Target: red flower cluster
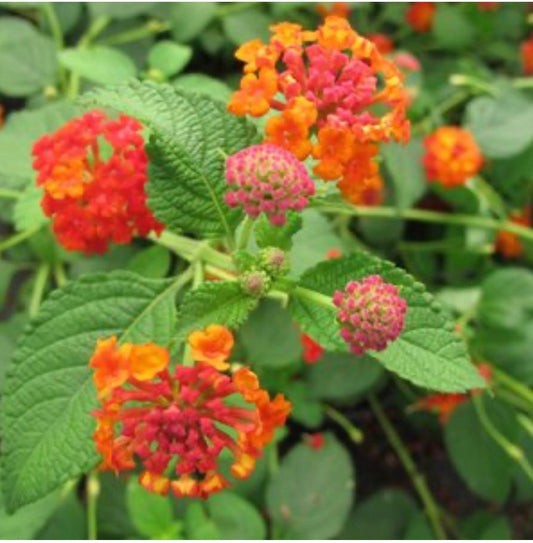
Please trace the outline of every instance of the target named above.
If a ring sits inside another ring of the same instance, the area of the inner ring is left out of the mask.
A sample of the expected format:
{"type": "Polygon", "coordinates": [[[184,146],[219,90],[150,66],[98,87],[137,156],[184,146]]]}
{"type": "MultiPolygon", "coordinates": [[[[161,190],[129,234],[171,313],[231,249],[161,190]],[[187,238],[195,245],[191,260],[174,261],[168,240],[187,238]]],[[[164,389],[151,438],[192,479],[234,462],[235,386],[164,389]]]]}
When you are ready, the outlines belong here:
{"type": "Polygon", "coordinates": [[[44,187],[42,207],[46,215],[53,218],[53,228],[58,240],[66,249],[82,251],[87,254],[102,253],[107,250],[109,242],[128,243],[135,234],[143,236],[153,230],[158,233],[164,228],[154,218],[147,206],[144,186],[147,180],[148,157],[144,149],[141,123],[130,117],[122,116],[115,120],[108,119],[103,112],[93,111],[70,121],[53,134],[42,136],[33,147],[34,169],[38,171],[37,185],[44,187]]]}
{"type": "MultiPolygon", "coordinates": [[[[496,239],[496,251],[508,259],[518,258],[522,255],[524,250],[523,243],[519,237],[512,232],[504,231],[498,231],[496,239]]],[[[515,224],[527,227],[531,227],[531,209],[529,206],[521,211],[514,213],[509,216],[509,221],[515,224]]]]}
{"type": "Polygon", "coordinates": [[[406,13],[406,21],[416,32],[426,32],[432,29],[437,6],[435,2],[412,2],[406,13]]]}
{"type": "Polygon", "coordinates": [[[237,50],[236,57],[245,63],[240,90],[234,93],[228,105],[228,110],[236,115],[262,116],[272,109],[278,110],[281,114],[270,117],[266,124],[266,142],[283,147],[303,161],[310,155],[317,161],[312,171],[325,181],[337,181],[342,194],[353,203],[373,204],[380,201],[382,183],[375,160],[378,150],[377,143],[391,140],[406,141],[409,137],[409,123],[406,117],[408,95],[403,86],[403,75],[392,61],[382,56],[375,44],[356,33],[344,18],[329,16],[317,31],[305,31],[299,24],[281,23],[270,27],[273,33],[268,45],[257,39],[246,43],[237,50]]]}
{"type": "MultiPolygon", "coordinates": [[[[451,393],[444,393],[434,394],[424,397],[412,406],[414,409],[436,413],[439,418],[439,422],[443,424],[447,423],[450,417],[458,405],[467,402],[471,395],[483,393],[481,389],[476,389],[469,394],[451,393]]],[[[490,383],[492,379],[492,370],[488,364],[480,363],[477,368],[480,375],[484,378],[487,383],[490,383]]]]}
{"type": "Polygon", "coordinates": [[[520,47],[522,60],[523,73],[526,75],[533,75],[533,35],[532,33],[529,39],[521,43],[520,47]]]}
{"type": "Polygon", "coordinates": [[[97,428],[94,437],[97,449],[103,458],[100,469],[130,470],[142,465],[140,484],[151,492],[166,494],[171,490],[178,497],[184,496],[205,498],[210,494],[225,488],[231,484],[220,471],[218,459],[225,449],[232,454],[233,460],[230,470],[232,477],[246,479],[253,471],[256,459],[273,437],[274,430],[284,424],[290,410],[290,404],[279,393],[272,401],[268,393],[260,388],[257,376],[244,367],[230,375],[224,374],[205,360],[220,362],[229,351],[228,331],[215,330],[208,328],[203,337],[194,336],[192,348],[200,361],[191,368],[177,364],[171,374],[169,367],[169,354],[167,350],[150,343],[142,345],[126,344],[118,346],[115,337],[99,341],[90,363],[95,372],[94,381],[103,406],[93,414],[97,419],[97,428]],[[215,353],[218,344],[220,351],[215,353]]]}
{"type": "Polygon", "coordinates": [[[442,126],[424,140],[426,151],[423,161],[429,181],[439,181],[445,187],[450,188],[463,185],[470,177],[478,173],[483,164],[483,158],[479,148],[471,133],[464,129],[453,126],[442,126]]]}

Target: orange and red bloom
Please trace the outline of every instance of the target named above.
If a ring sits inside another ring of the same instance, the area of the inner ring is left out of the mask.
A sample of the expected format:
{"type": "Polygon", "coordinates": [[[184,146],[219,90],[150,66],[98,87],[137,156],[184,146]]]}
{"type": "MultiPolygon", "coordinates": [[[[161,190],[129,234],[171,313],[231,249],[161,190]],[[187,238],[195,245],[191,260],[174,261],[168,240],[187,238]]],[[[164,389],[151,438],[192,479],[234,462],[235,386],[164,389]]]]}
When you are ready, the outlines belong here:
{"type": "Polygon", "coordinates": [[[533,33],[528,40],[522,42],[520,46],[523,73],[526,75],[533,75],[533,33]]]}
{"type": "Polygon", "coordinates": [[[102,406],[92,414],[98,419],[94,438],[97,450],[102,456],[101,469],[119,471],[141,467],[140,484],[152,493],[165,494],[171,491],[178,497],[206,497],[229,486],[228,474],[221,472],[218,457],[226,450],[233,456],[229,472],[234,478],[243,479],[250,475],[263,448],[272,440],[275,429],[283,425],[290,411],[290,405],[280,393],[273,399],[260,387],[256,374],[243,367],[228,376],[212,366],[212,361],[224,362],[233,342],[228,333],[208,327],[202,337],[196,336],[190,341],[197,361],[193,367],[177,364],[170,370],[168,350],[151,343],[140,345],[125,343],[119,346],[115,337],[99,341],[90,363],[94,371],[94,381],[102,406]]]}
{"type": "Polygon", "coordinates": [[[479,148],[471,133],[464,129],[453,126],[441,126],[423,141],[426,151],[423,161],[425,167],[428,180],[440,182],[445,188],[451,188],[462,185],[471,177],[479,172],[483,164],[483,157],[479,148]]]}
{"type": "Polygon", "coordinates": [[[379,201],[382,184],[375,162],[378,143],[393,140],[405,142],[409,137],[409,123],[406,117],[408,95],[403,86],[403,75],[393,62],[382,55],[376,45],[353,30],[346,19],[329,15],[317,31],[306,31],[299,24],[281,23],[271,27],[272,33],[269,43],[256,40],[246,43],[237,50],[236,57],[245,63],[240,89],[234,93],[228,105],[228,110],[236,115],[262,116],[271,110],[279,111],[278,115],[271,116],[265,124],[266,142],[286,149],[302,161],[311,156],[317,161],[313,169],[316,175],[325,181],[336,181],[343,195],[355,203],[375,203],[379,201]],[[382,113],[375,113],[377,107],[382,113]]]}
{"type": "MultiPolygon", "coordinates": [[[[523,254],[524,248],[522,240],[515,233],[507,231],[498,231],[496,239],[496,251],[506,258],[511,259],[520,257],[523,254]]],[[[529,206],[518,212],[512,213],[509,217],[509,221],[515,224],[527,227],[531,227],[531,209],[529,206]]]]}
{"type": "Polygon", "coordinates": [[[53,134],[43,136],[33,146],[34,168],[38,173],[36,185],[44,187],[44,195],[41,203],[44,213],[53,219],[53,228],[59,243],[69,250],[82,251],[87,254],[102,253],[108,249],[109,243],[129,243],[134,235],[146,235],[151,231],[159,232],[164,228],[155,219],[146,205],[145,184],[147,180],[148,157],[145,151],[141,124],[131,117],[121,116],[115,120],[109,119],[102,111],[92,111],[68,122],[53,134]]]}
{"type": "Polygon", "coordinates": [[[413,2],[411,4],[406,12],[406,21],[416,32],[426,32],[432,29],[437,6],[435,2],[413,2]]]}

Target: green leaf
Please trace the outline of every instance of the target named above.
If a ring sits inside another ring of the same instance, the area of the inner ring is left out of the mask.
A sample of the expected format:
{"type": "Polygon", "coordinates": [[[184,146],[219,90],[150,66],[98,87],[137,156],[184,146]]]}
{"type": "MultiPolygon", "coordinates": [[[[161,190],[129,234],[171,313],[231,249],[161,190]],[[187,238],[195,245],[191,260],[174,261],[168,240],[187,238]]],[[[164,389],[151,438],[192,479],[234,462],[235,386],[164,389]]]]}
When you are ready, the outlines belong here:
{"type": "Polygon", "coordinates": [[[350,514],[344,527],[337,537],[344,540],[368,539],[385,540],[401,539],[410,518],[416,511],[416,506],[413,500],[405,491],[393,489],[384,489],[373,494],[355,507],[350,514]]]}
{"type": "Polygon", "coordinates": [[[266,535],[266,527],[263,519],[254,506],[240,496],[227,490],[222,493],[211,495],[206,503],[209,516],[214,523],[220,535],[218,539],[237,540],[252,540],[265,539],[266,535]]]}
{"type": "Polygon", "coordinates": [[[136,67],[132,60],[120,50],[105,46],[94,46],[88,49],[74,48],[68,48],[62,51],[59,56],[60,61],[63,66],[77,73],[82,77],[100,84],[118,84],[136,75],[136,67]]]}
{"type": "Polygon", "coordinates": [[[137,118],[153,131],[147,150],[150,156],[150,180],[147,186],[150,208],[158,219],[172,230],[192,232],[202,235],[231,235],[243,215],[239,209],[230,210],[223,200],[226,187],[224,179],[224,160],[220,152],[231,154],[256,141],[256,128],[249,122],[226,113],[225,105],[202,95],[186,93],[170,86],[132,81],[127,84],[106,89],[95,90],[86,96],[85,102],[114,108],[137,118]]]}
{"type": "Polygon", "coordinates": [[[475,29],[462,12],[460,4],[450,5],[443,4],[436,10],[433,27],[433,34],[438,45],[446,49],[455,50],[466,48],[471,45],[475,38],[475,29]]]}
{"type": "Polygon", "coordinates": [[[48,219],[44,214],[41,207],[41,201],[43,194],[43,190],[30,183],[19,199],[15,203],[13,214],[15,229],[20,232],[40,227],[48,223],[48,219]]]}
{"type": "Polygon", "coordinates": [[[361,397],[374,387],[383,376],[383,369],[377,360],[370,356],[366,355],[358,357],[348,353],[325,353],[318,362],[310,367],[308,375],[308,384],[312,396],[323,400],[340,401],[346,401],[361,397]]]}
{"type": "Polygon", "coordinates": [[[108,16],[115,19],[125,19],[137,16],[145,13],[149,13],[154,7],[154,2],[136,2],[132,3],[126,2],[91,2],[87,4],[92,17],[95,18],[101,16],[108,16]]]}
{"type": "MultiPolygon", "coordinates": [[[[485,499],[502,503],[508,495],[511,487],[513,461],[483,428],[477,414],[475,407],[471,401],[457,407],[445,428],[445,442],[448,453],[458,473],[472,491],[485,499]]],[[[484,403],[488,417],[498,430],[510,440],[515,442],[518,432],[514,410],[499,401],[486,399],[484,403]]]]}
{"type": "Polygon", "coordinates": [[[284,250],[290,250],[292,246],[292,237],[302,228],[302,220],[299,214],[293,213],[289,213],[286,224],[282,226],[276,226],[271,224],[267,217],[263,214],[257,219],[254,231],[257,244],[261,248],[272,246],[280,248],[284,250]]]}
{"type": "Polygon", "coordinates": [[[173,333],[175,314],[174,300],[177,283],[163,280],[148,280],[130,272],[115,272],[107,275],[101,274],[90,275],[69,283],[62,289],[53,292],[42,305],[39,313],[26,330],[13,357],[6,381],[2,406],[3,454],[6,505],[13,510],[38,499],[93,466],[98,459],[92,439],[96,420],[89,413],[96,407],[96,395],[88,363],[98,339],[117,334],[121,340],[137,342],[150,341],[167,346],[173,333]]]}
{"type": "Polygon", "coordinates": [[[462,522],[461,533],[462,539],[477,540],[511,540],[513,536],[509,521],[504,516],[496,516],[492,513],[485,511],[479,511],[472,514],[462,522]]]}
{"type": "Polygon", "coordinates": [[[214,521],[208,515],[202,503],[195,501],[187,507],[185,515],[185,522],[187,539],[195,540],[199,539],[204,540],[216,540],[221,539],[219,531],[214,521]]]}
{"type": "Polygon", "coordinates": [[[171,256],[168,250],[163,247],[156,245],[154,245],[135,254],[128,264],[128,269],[143,276],[151,278],[162,278],[166,276],[169,270],[171,260],[171,256]]]}
{"type": "Polygon", "coordinates": [[[148,62],[150,67],[158,70],[168,77],[176,74],[182,71],[184,67],[188,64],[192,56],[193,51],[191,47],[185,45],[181,45],[169,40],[164,40],[156,43],[150,50],[148,57],[148,62]]]}
{"type": "Polygon", "coordinates": [[[201,329],[210,324],[221,324],[231,328],[236,328],[244,322],[258,301],[243,292],[239,283],[232,281],[216,282],[205,282],[193,290],[188,291],[183,300],[178,312],[178,327],[177,334],[179,338],[186,338],[192,331],[201,329]]]}
{"type": "MultiPolygon", "coordinates": [[[[3,390],[5,379],[5,375],[8,365],[9,360],[16,346],[16,340],[22,332],[27,321],[27,315],[21,312],[12,315],[8,320],[4,320],[0,322],[0,351],[3,355],[0,359],[0,397],[3,390]]],[[[0,266],[0,272],[5,265],[9,263],[3,261],[0,266]]]]}
{"type": "Polygon", "coordinates": [[[181,75],[172,81],[172,83],[175,87],[189,92],[193,92],[206,95],[210,97],[224,102],[228,101],[232,93],[232,91],[229,86],[219,80],[204,74],[198,73],[186,73],[188,74],[181,75]]]}
{"type": "Polygon", "coordinates": [[[293,323],[289,314],[277,301],[264,299],[252,313],[240,331],[240,337],[246,350],[248,362],[254,367],[280,368],[289,365],[301,358],[302,352],[299,333],[293,323]]]}
{"type": "Polygon", "coordinates": [[[466,110],[466,127],[472,132],[484,155],[489,158],[500,159],[507,158],[517,154],[526,149],[533,141],[533,104],[522,95],[517,92],[504,92],[497,98],[484,96],[476,98],[468,103],[466,110]]]}
{"type": "Polygon", "coordinates": [[[424,150],[421,139],[412,139],[408,144],[404,145],[393,143],[383,146],[382,151],[386,166],[394,185],[394,196],[396,205],[402,209],[410,208],[425,192],[428,186],[425,173],[421,161],[424,154],[424,150]]]}
{"type": "Polygon", "coordinates": [[[138,539],[140,535],[134,527],[128,511],[127,500],[127,489],[126,482],[129,478],[129,475],[117,476],[111,472],[102,472],[99,477],[99,481],[101,486],[101,490],[97,504],[97,521],[99,537],[103,539],[138,539]]]}
{"type": "Polygon", "coordinates": [[[435,539],[435,534],[428,520],[427,516],[423,511],[419,511],[410,518],[408,526],[403,539],[408,540],[422,540],[435,539]]]}
{"type": "Polygon", "coordinates": [[[257,6],[253,6],[249,9],[227,15],[222,20],[224,31],[228,39],[236,45],[240,45],[247,41],[259,38],[266,42],[268,42],[270,36],[269,27],[273,22],[271,18],[263,13],[257,6]]]}
{"type": "Polygon", "coordinates": [[[271,517],[277,529],[278,537],[298,539],[325,539],[335,537],[342,528],[352,503],[355,482],[353,469],[349,454],[331,434],[326,434],[324,446],[316,451],[305,444],[296,445],[282,460],[279,470],[270,481],[267,490],[267,503],[271,517]]]}
{"type": "Polygon", "coordinates": [[[177,539],[181,530],[181,524],[174,519],[172,505],[169,497],[155,494],[144,489],[135,479],[131,479],[127,489],[127,504],[130,517],[134,525],[140,534],[150,539],[177,539]]]}
{"type": "Polygon", "coordinates": [[[4,540],[15,539],[27,540],[34,538],[37,533],[42,528],[53,513],[58,503],[58,499],[57,492],[42,498],[34,503],[21,508],[15,514],[8,514],[5,502],[5,496],[3,496],[1,484],[0,485],[0,539],[4,540]]]}
{"type": "MultiPolygon", "coordinates": [[[[301,276],[300,286],[331,297],[335,290],[343,290],[350,280],[359,280],[367,276],[375,274],[382,276],[384,280],[397,286],[401,297],[407,301],[408,307],[404,329],[398,338],[383,351],[370,353],[388,369],[417,385],[445,392],[463,392],[473,388],[485,387],[484,381],[470,362],[464,343],[455,331],[455,326],[440,304],[425,289],[424,285],[416,282],[411,276],[391,263],[365,253],[358,253],[351,256],[321,263],[301,276]]],[[[337,310],[333,305],[327,306],[311,301],[296,289],[290,296],[289,310],[302,329],[328,350],[347,350],[347,346],[340,336],[340,327],[336,319],[337,310]]]]}
{"type": "Polygon", "coordinates": [[[292,380],[283,387],[281,391],[285,394],[292,405],[290,418],[309,428],[316,429],[324,422],[324,408],[321,402],[312,397],[312,393],[306,383],[300,380],[292,380]]]}
{"type": "Polygon", "coordinates": [[[511,267],[494,272],[483,282],[481,299],[478,308],[479,327],[475,339],[476,348],[490,361],[497,364],[516,378],[527,384],[533,384],[533,364],[531,364],[531,347],[533,343],[533,273],[525,269],[511,267]]]}
{"type": "Polygon", "coordinates": [[[187,42],[198,36],[206,27],[214,17],[218,5],[214,2],[181,2],[179,3],[173,3],[169,15],[172,26],[172,34],[175,40],[179,42],[187,42]]]}
{"type": "Polygon", "coordinates": [[[57,72],[57,66],[56,49],[51,38],[38,32],[33,25],[21,18],[3,16],[0,20],[0,92],[9,96],[26,96],[43,90],[46,86],[55,84],[57,72]]]}
{"type": "Polygon", "coordinates": [[[60,505],[53,515],[46,524],[46,525],[38,534],[37,539],[44,540],[81,540],[86,539],[86,520],[85,511],[75,491],[71,491],[62,501],[60,505]]]}

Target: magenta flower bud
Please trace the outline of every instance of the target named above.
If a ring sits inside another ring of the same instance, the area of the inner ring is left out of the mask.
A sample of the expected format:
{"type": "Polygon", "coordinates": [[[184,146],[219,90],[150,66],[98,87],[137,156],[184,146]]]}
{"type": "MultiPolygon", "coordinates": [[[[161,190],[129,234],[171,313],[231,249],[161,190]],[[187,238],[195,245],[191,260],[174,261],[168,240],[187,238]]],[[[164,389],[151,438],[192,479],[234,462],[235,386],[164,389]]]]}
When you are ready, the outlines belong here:
{"type": "Polygon", "coordinates": [[[341,337],[349,344],[351,352],[359,356],[364,354],[368,350],[380,351],[385,349],[388,343],[396,339],[403,329],[407,305],[406,301],[400,297],[397,287],[383,281],[382,277],[374,274],[359,281],[350,281],[343,291],[336,291],[333,296],[333,304],[339,308],[337,318],[341,325],[341,337]]]}
{"type": "Polygon", "coordinates": [[[226,204],[231,207],[241,206],[247,215],[255,218],[262,213],[266,214],[273,225],[283,225],[286,220],[286,212],[290,210],[301,211],[307,206],[309,197],[315,193],[315,187],[305,168],[297,158],[290,152],[278,146],[267,144],[250,146],[228,157],[226,164],[226,183],[231,188],[226,195],[226,204]]]}

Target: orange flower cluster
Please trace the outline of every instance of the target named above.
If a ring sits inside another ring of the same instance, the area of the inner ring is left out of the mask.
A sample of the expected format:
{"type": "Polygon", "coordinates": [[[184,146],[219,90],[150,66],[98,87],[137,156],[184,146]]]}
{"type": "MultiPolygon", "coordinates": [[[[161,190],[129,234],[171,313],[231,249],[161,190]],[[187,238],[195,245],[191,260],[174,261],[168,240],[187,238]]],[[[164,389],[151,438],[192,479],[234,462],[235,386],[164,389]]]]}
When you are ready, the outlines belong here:
{"type": "Polygon", "coordinates": [[[478,8],[482,11],[495,11],[499,8],[500,2],[477,2],[478,8]]]}
{"type": "Polygon", "coordinates": [[[99,341],[90,362],[101,408],[93,413],[98,422],[94,437],[97,451],[102,455],[101,469],[117,471],[134,469],[141,465],[140,484],[149,491],[166,495],[171,489],[176,497],[190,496],[204,498],[231,485],[219,468],[219,457],[226,450],[234,457],[229,472],[234,478],[243,479],[250,475],[262,450],[273,438],[275,429],[284,425],[291,406],[279,393],[273,400],[260,386],[256,375],[246,368],[239,369],[230,376],[216,368],[224,365],[234,340],[227,328],[211,326],[191,338],[192,353],[197,362],[192,366],[177,365],[170,371],[168,350],[151,343],[140,345],[125,343],[119,346],[115,337],[99,341]]]}
{"type": "Polygon", "coordinates": [[[521,43],[520,47],[522,60],[523,73],[526,75],[533,75],[533,35],[532,33],[529,39],[521,43]]]}
{"type": "Polygon", "coordinates": [[[406,117],[408,95],[403,85],[403,75],[392,61],[382,56],[376,45],[353,30],[347,20],[336,16],[328,16],[323,24],[315,31],[305,31],[299,24],[281,23],[271,27],[272,33],[269,43],[265,44],[260,40],[252,40],[237,49],[236,57],[245,63],[240,89],[234,93],[228,105],[228,110],[236,115],[262,116],[272,109],[279,111],[279,115],[271,116],[266,123],[266,142],[285,148],[302,161],[311,155],[317,162],[312,171],[324,181],[337,181],[342,194],[353,203],[373,204],[380,201],[382,183],[375,160],[378,150],[377,144],[392,139],[404,142],[409,138],[409,123],[406,117]]]}
{"type": "Polygon", "coordinates": [[[425,166],[428,180],[440,182],[444,187],[451,188],[463,185],[467,179],[479,172],[483,163],[483,158],[480,150],[472,135],[467,130],[452,126],[442,126],[425,139],[424,144],[426,152],[422,162],[425,166]]]}
{"type": "Polygon", "coordinates": [[[437,7],[435,2],[413,2],[406,12],[406,21],[416,32],[426,32],[432,29],[434,21],[435,14],[437,7]]]}
{"type": "MultiPolygon", "coordinates": [[[[472,390],[470,394],[448,393],[433,394],[423,398],[413,405],[413,409],[436,413],[439,417],[439,421],[442,425],[446,423],[459,404],[466,403],[471,396],[484,392],[480,389],[472,390]]],[[[492,370],[488,364],[480,363],[477,368],[479,373],[485,380],[488,384],[492,379],[492,370]]]]}
{"type": "MultiPolygon", "coordinates": [[[[523,243],[517,235],[508,231],[498,231],[496,239],[496,251],[506,258],[511,259],[520,257],[523,253],[524,250],[523,243]]],[[[521,211],[514,213],[509,216],[509,221],[515,224],[530,227],[531,225],[531,209],[529,206],[521,211]]]]}
{"type": "Polygon", "coordinates": [[[46,215],[53,218],[53,228],[59,242],[68,250],[82,251],[87,254],[106,252],[109,242],[120,243],[129,243],[135,234],[143,236],[153,230],[158,233],[164,228],[155,219],[146,204],[145,184],[147,180],[148,157],[145,151],[141,123],[130,117],[122,116],[115,120],[108,119],[102,111],[93,111],[70,121],[53,134],[43,136],[33,146],[34,168],[38,173],[37,184],[45,189],[41,205],[46,215]]]}
{"type": "Polygon", "coordinates": [[[316,6],[316,10],[319,15],[324,18],[332,15],[345,18],[349,17],[350,11],[350,5],[346,2],[332,2],[328,3],[318,3],[316,6]]]}

